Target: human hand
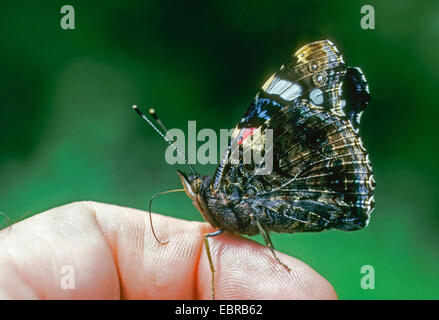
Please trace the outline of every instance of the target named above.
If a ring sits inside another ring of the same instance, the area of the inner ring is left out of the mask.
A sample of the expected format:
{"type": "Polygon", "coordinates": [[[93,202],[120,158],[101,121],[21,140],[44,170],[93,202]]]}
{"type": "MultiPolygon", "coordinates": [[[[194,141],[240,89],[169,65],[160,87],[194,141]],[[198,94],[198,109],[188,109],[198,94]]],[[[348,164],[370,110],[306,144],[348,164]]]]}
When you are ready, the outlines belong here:
{"type": "MultiPolygon", "coordinates": [[[[203,243],[203,234],[214,231],[207,223],[191,222],[158,215],[153,216],[154,228],[161,240],[169,240],[168,245],[161,245],[153,238],[147,213],[140,210],[93,202],[77,202],[55,208],[22,221],[0,231],[0,299],[211,299],[211,272],[203,243]],[[74,273],[74,289],[63,289],[62,280],[65,275],[63,266],[70,266],[74,273]]],[[[288,273],[272,256],[269,249],[251,240],[228,233],[209,239],[215,272],[215,293],[217,299],[337,299],[336,293],[330,284],[310,267],[301,261],[281,253],[277,253],[280,259],[292,269],[288,273]]]]}

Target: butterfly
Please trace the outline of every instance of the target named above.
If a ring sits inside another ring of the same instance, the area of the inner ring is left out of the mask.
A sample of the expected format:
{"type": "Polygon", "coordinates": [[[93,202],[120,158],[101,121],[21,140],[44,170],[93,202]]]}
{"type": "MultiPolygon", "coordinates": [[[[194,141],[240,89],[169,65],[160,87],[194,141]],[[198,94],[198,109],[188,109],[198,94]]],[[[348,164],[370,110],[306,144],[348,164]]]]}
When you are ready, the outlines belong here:
{"type": "Polygon", "coordinates": [[[362,114],[370,100],[369,88],[361,68],[347,67],[340,52],[330,40],[323,40],[307,44],[297,51],[292,58],[266,81],[233,131],[228,146],[221,159],[213,176],[199,176],[192,168],[192,175],[177,171],[186,192],[205,220],[218,230],[205,236],[204,241],[212,273],[212,297],[214,297],[214,269],[211,257],[208,239],[225,231],[249,235],[261,234],[276,260],[288,269],[276,256],[269,232],[287,233],[316,232],[332,229],[347,231],[359,230],[367,226],[374,207],[374,194],[375,182],[368,154],[359,135],[359,126],[362,114]],[[247,162],[243,161],[247,152],[264,150],[262,160],[247,162]],[[268,174],[256,174],[265,165],[268,155],[271,155],[272,168],[268,174]],[[269,131],[272,139],[266,139],[269,131]],[[238,161],[231,161],[233,155],[238,161]]]}

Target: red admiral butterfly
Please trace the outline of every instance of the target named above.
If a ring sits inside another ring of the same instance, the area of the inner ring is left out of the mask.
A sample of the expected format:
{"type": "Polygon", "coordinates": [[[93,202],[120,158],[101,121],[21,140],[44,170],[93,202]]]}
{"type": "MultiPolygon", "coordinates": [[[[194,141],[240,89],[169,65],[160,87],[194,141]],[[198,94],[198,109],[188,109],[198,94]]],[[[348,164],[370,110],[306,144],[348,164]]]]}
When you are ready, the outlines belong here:
{"type": "MultiPolygon", "coordinates": [[[[374,206],[374,191],[375,183],[368,155],[359,136],[360,118],[370,99],[368,84],[360,68],[347,67],[339,51],[331,41],[325,40],[311,43],[299,49],[291,59],[266,81],[235,129],[228,147],[213,176],[200,176],[192,169],[191,176],[177,170],[185,190],[205,220],[219,231],[205,235],[205,245],[212,272],[212,296],[214,297],[214,270],[207,238],[229,231],[241,234],[253,235],[261,233],[276,259],[288,269],[275,255],[269,232],[293,233],[300,232],[315,232],[331,229],[350,231],[361,229],[367,225],[374,206]],[[242,160],[247,149],[259,148],[265,143],[264,133],[272,129],[273,143],[268,148],[273,154],[273,169],[268,175],[254,174],[262,165],[261,161],[245,164],[242,160]],[[239,145],[239,163],[233,164],[230,160],[233,151],[232,145],[239,145]],[[247,139],[250,135],[256,139],[247,139]]],[[[136,111],[152,124],[135,106],[136,111]]]]}

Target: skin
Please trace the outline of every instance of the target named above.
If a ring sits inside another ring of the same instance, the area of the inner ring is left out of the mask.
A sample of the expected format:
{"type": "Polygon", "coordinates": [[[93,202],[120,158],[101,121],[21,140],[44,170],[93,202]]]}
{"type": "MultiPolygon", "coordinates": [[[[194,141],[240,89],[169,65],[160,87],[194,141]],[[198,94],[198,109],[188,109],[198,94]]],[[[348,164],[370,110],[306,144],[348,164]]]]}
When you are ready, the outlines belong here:
{"type": "MultiPolygon", "coordinates": [[[[170,240],[167,245],[159,245],[152,235],[147,212],[139,210],[95,202],[75,202],[39,214],[17,223],[0,232],[0,299],[211,299],[211,273],[203,242],[203,234],[215,231],[206,223],[185,221],[154,214],[153,221],[156,233],[161,240],[170,240]],[[65,265],[74,267],[75,289],[63,289],[61,284],[67,273],[65,265]]],[[[272,256],[269,249],[251,240],[227,232],[209,239],[215,269],[215,287],[216,299],[337,299],[336,294],[330,283],[309,266],[297,259],[278,252],[278,257],[292,269],[288,273],[272,256]]]]}

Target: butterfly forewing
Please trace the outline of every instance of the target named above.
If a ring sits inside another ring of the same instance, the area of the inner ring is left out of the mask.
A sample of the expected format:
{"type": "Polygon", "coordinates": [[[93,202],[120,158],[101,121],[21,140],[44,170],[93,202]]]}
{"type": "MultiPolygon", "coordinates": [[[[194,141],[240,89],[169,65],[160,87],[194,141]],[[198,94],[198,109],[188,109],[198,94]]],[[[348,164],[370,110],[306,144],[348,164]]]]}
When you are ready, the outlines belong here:
{"type": "Polygon", "coordinates": [[[234,211],[242,217],[249,209],[269,230],[281,232],[319,231],[332,228],[347,230],[360,229],[366,225],[374,205],[374,181],[367,153],[358,134],[360,116],[370,98],[367,83],[360,69],[346,67],[343,58],[332,42],[325,40],[311,43],[298,50],[292,59],[267,80],[235,129],[228,147],[211,182],[211,190],[221,199],[241,199],[234,203],[234,211]],[[244,163],[246,151],[256,151],[272,156],[272,171],[268,174],[257,174],[257,169],[265,165],[264,160],[244,163]],[[267,128],[272,131],[272,140],[266,139],[267,128]],[[230,161],[234,154],[239,161],[230,161]]]}

